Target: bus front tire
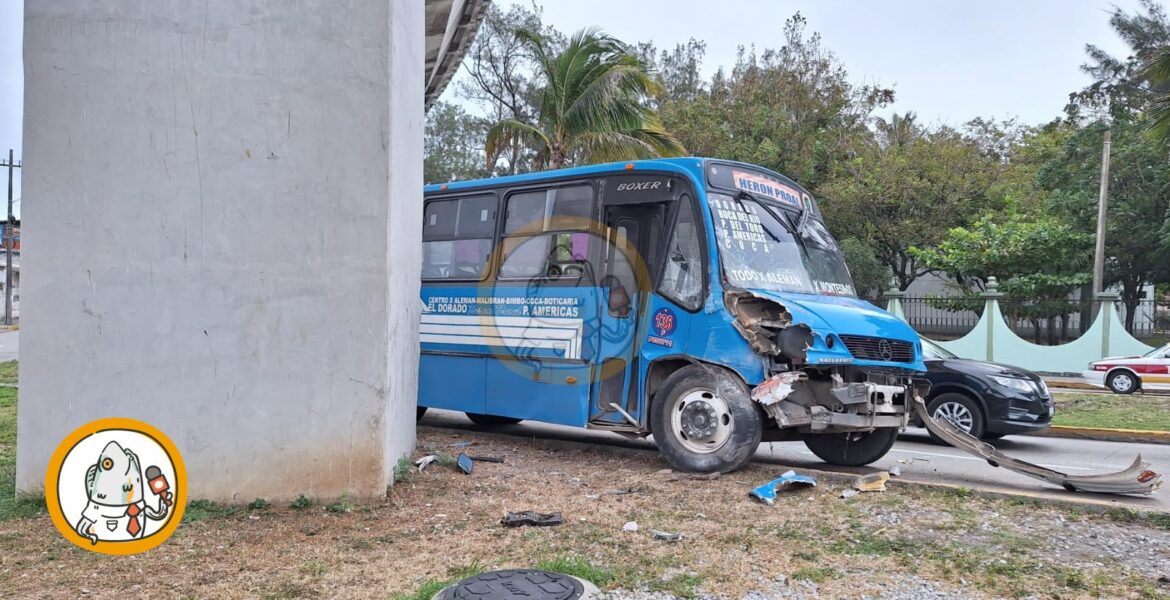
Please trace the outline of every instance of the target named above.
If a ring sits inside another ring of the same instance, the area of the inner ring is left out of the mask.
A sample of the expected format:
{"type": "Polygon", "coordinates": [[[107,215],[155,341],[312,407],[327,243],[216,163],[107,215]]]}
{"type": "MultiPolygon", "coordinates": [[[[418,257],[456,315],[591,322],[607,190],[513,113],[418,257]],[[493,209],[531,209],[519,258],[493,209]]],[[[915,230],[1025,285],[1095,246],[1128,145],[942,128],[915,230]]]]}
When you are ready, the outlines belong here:
{"type": "Polygon", "coordinates": [[[828,463],[839,466],[863,466],[874,462],[886,455],[895,443],[899,430],[895,428],[882,428],[867,432],[854,432],[843,434],[813,434],[804,439],[805,444],[813,454],[828,463]]]}
{"type": "Polygon", "coordinates": [[[511,425],[519,423],[523,419],[508,417],[476,413],[466,412],[465,414],[469,420],[478,425],[483,426],[494,426],[511,425]]]}
{"type": "Polygon", "coordinates": [[[705,473],[734,471],[749,462],[759,445],[762,434],[762,418],[746,387],[737,377],[713,367],[688,366],[676,371],[667,378],[656,393],[651,409],[651,427],[657,447],[668,464],[681,471],[705,473]]]}

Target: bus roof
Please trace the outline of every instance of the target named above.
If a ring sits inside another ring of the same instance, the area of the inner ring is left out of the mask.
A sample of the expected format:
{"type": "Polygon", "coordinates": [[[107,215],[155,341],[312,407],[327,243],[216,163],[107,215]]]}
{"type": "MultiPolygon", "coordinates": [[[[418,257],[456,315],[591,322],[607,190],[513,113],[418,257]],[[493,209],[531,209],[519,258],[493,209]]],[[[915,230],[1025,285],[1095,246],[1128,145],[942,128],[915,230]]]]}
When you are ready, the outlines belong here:
{"type": "Polygon", "coordinates": [[[627,171],[627,165],[633,165],[633,171],[654,169],[689,174],[697,181],[704,181],[704,165],[709,160],[716,160],[727,164],[740,165],[768,173],[795,185],[803,191],[808,191],[786,176],[760,166],[734,161],[701,157],[679,157],[616,162],[498,177],[452,182],[444,184],[428,184],[424,186],[424,193],[466,190],[480,188],[532,183],[547,180],[627,171]]]}

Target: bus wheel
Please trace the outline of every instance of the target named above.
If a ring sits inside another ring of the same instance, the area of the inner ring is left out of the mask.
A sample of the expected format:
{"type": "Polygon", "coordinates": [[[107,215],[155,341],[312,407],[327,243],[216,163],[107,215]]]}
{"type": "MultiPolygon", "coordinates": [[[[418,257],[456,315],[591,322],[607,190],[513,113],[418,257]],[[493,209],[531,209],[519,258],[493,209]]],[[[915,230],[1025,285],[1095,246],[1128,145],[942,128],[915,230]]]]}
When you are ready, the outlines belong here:
{"type": "Polygon", "coordinates": [[[511,425],[521,422],[522,419],[516,418],[492,415],[467,412],[465,414],[469,420],[478,425],[483,426],[490,426],[511,425]]]}
{"type": "Polygon", "coordinates": [[[878,460],[887,454],[894,444],[899,432],[898,428],[882,428],[867,432],[853,432],[842,434],[810,434],[804,439],[805,444],[817,457],[830,464],[842,466],[860,466],[867,465],[878,460]]]}
{"type": "Polygon", "coordinates": [[[687,366],[670,375],[657,392],[652,406],[651,426],[659,451],[671,466],[682,471],[706,473],[715,472],[728,472],[738,469],[749,461],[760,443],[762,432],[761,416],[750,397],[748,390],[737,378],[712,368],[687,366]]]}

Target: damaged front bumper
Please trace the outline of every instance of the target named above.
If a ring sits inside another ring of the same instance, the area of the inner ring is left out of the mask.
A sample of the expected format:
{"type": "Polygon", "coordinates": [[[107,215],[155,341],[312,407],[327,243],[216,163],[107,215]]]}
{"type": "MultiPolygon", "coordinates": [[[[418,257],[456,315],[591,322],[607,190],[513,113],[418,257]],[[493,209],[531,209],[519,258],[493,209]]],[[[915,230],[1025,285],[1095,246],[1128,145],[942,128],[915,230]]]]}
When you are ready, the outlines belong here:
{"type": "Polygon", "coordinates": [[[1139,454],[1129,468],[1117,472],[1093,475],[1075,476],[1007,456],[993,446],[962,431],[946,420],[930,417],[923,399],[916,395],[914,400],[915,406],[926,427],[937,436],[954,446],[985,460],[993,467],[1001,467],[1073,491],[1116,494],[1131,494],[1150,495],[1161,486],[1162,475],[1152,470],[1139,454]]]}
{"type": "Polygon", "coordinates": [[[800,370],[775,374],[753,390],[751,396],[781,428],[801,428],[811,432],[855,431],[882,428],[902,428],[908,424],[909,415],[903,400],[913,394],[912,386],[859,382],[846,383],[838,376],[834,376],[831,384],[820,390],[815,390],[810,386],[807,373],[800,370]],[[829,405],[824,404],[826,398],[830,400],[829,405]]]}

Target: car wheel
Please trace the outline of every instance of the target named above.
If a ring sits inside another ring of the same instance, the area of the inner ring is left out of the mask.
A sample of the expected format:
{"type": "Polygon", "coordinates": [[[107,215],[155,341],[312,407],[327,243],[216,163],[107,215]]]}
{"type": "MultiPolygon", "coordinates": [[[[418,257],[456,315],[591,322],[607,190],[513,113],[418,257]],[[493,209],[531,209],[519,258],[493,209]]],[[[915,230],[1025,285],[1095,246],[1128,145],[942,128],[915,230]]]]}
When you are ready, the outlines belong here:
{"type": "Polygon", "coordinates": [[[1108,377],[1106,381],[1107,386],[1114,392],[1120,394],[1130,394],[1136,391],[1139,386],[1139,380],[1133,373],[1123,370],[1118,370],[1111,373],[1108,377]]]}
{"type": "Polygon", "coordinates": [[[416,406],[416,424],[426,413],[429,407],[422,406],[416,406]]]}
{"type": "Polygon", "coordinates": [[[762,418],[745,385],[735,377],[713,368],[687,366],[671,374],[657,391],[651,409],[651,425],[656,445],[669,465],[683,471],[704,473],[733,471],[748,463],[758,447],[762,436],[762,418]]]}
{"type": "Polygon", "coordinates": [[[477,425],[484,426],[497,426],[517,424],[522,421],[522,419],[510,417],[467,412],[465,412],[466,417],[477,425]]]}
{"type": "Polygon", "coordinates": [[[867,432],[854,432],[842,434],[809,434],[804,441],[806,447],[822,460],[833,465],[844,466],[862,466],[870,464],[880,459],[887,454],[894,444],[899,432],[898,428],[882,428],[867,432]]]}
{"type": "MultiPolygon", "coordinates": [[[[985,419],[981,409],[975,401],[965,395],[954,393],[944,393],[933,399],[928,406],[929,414],[936,419],[945,419],[949,421],[959,429],[977,438],[981,438],[985,430],[985,419]]],[[[946,442],[930,431],[931,437],[938,443],[946,444],[946,442]]]]}

